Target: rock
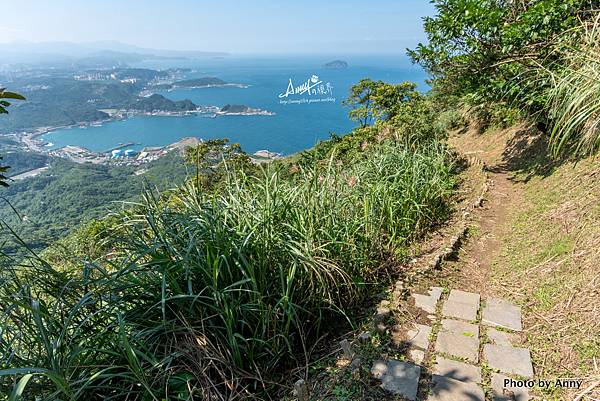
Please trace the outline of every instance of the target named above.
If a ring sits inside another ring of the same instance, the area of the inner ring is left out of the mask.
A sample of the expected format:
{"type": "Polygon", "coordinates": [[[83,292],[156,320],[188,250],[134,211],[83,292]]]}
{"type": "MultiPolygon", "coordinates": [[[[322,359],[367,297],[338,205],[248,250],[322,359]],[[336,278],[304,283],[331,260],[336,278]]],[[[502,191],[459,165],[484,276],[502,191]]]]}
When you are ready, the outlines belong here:
{"type": "Polygon", "coordinates": [[[458,290],[452,290],[443,307],[442,312],[444,316],[457,318],[470,321],[476,320],[480,301],[480,296],[474,293],[470,293],[458,290]]]}
{"type": "Polygon", "coordinates": [[[383,334],[387,331],[387,327],[385,324],[381,323],[377,323],[374,328],[379,334],[383,334]]]}
{"type": "Polygon", "coordinates": [[[429,345],[429,337],[431,333],[432,328],[428,326],[417,324],[415,324],[413,328],[406,333],[406,337],[405,339],[407,343],[414,347],[420,348],[426,350],[428,349],[429,345]]]}
{"type": "Polygon", "coordinates": [[[370,342],[371,338],[371,334],[368,332],[363,332],[358,336],[358,340],[362,343],[364,344],[370,342]]]}
{"type": "Polygon", "coordinates": [[[492,369],[497,369],[504,373],[517,375],[530,378],[533,377],[533,369],[531,361],[530,351],[528,350],[529,349],[494,345],[490,344],[486,344],[483,351],[484,357],[492,369]]]}
{"type": "Polygon", "coordinates": [[[468,382],[481,383],[482,381],[481,369],[480,368],[466,363],[455,361],[440,357],[436,357],[436,363],[433,368],[433,373],[437,375],[446,377],[463,382],[468,382]]]}
{"type": "Polygon", "coordinates": [[[352,372],[360,369],[362,362],[361,358],[357,358],[359,357],[355,358],[354,358],[349,366],[349,368],[352,372]]]}
{"type": "Polygon", "coordinates": [[[512,346],[516,341],[514,335],[491,328],[489,328],[486,332],[487,337],[490,342],[497,345],[506,346],[512,346]]]}
{"type": "Polygon", "coordinates": [[[425,352],[421,350],[415,349],[409,351],[409,356],[414,363],[419,365],[422,364],[425,358],[425,352]]]}
{"type": "Polygon", "coordinates": [[[447,377],[433,374],[432,377],[432,386],[429,397],[426,399],[429,401],[485,401],[485,396],[483,390],[477,385],[473,383],[468,383],[460,381],[447,377]]]}
{"type": "Polygon", "coordinates": [[[421,368],[411,363],[394,360],[384,361],[380,360],[375,362],[371,370],[372,375],[376,378],[382,381],[381,387],[394,395],[398,395],[412,401],[416,400],[421,368]]]}
{"type": "Polygon", "coordinates": [[[379,306],[377,308],[376,313],[374,319],[375,323],[380,323],[387,319],[391,313],[390,306],[390,302],[386,300],[380,302],[379,306]]]}
{"type": "Polygon", "coordinates": [[[527,401],[531,399],[528,389],[524,388],[516,387],[504,387],[504,380],[509,378],[501,374],[493,373],[491,378],[491,382],[493,397],[493,401],[527,401]]]}
{"type": "Polygon", "coordinates": [[[355,354],[351,347],[350,342],[346,339],[345,339],[340,342],[340,346],[342,349],[345,358],[350,361],[353,360],[355,354]]]}
{"type": "Polygon", "coordinates": [[[301,379],[297,381],[294,385],[294,390],[295,394],[299,401],[310,401],[309,398],[308,386],[306,385],[305,381],[301,379]]]}
{"type": "Polygon", "coordinates": [[[521,309],[517,306],[506,300],[492,298],[487,300],[482,315],[482,323],[488,325],[497,326],[516,331],[522,331],[522,324],[521,309]]]}

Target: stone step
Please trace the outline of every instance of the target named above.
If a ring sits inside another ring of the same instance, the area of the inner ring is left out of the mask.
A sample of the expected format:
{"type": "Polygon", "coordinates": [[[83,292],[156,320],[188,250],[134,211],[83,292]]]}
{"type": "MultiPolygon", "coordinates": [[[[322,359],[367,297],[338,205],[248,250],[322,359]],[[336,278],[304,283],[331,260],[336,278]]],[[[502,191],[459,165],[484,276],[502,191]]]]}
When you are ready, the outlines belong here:
{"type": "Polygon", "coordinates": [[[429,346],[429,337],[433,328],[429,326],[419,324],[415,324],[412,329],[407,332],[405,337],[405,341],[412,347],[421,348],[419,349],[427,350],[429,346]]]}
{"type": "Polygon", "coordinates": [[[444,316],[470,321],[476,320],[480,302],[480,295],[478,294],[452,289],[448,298],[444,303],[442,311],[444,316]]]}
{"type": "Polygon", "coordinates": [[[469,364],[448,359],[441,357],[436,357],[436,363],[433,368],[433,373],[437,375],[447,377],[456,380],[464,382],[481,383],[482,381],[481,368],[469,364]]]}
{"type": "Polygon", "coordinates": [[[417,397],[417,393],[421,368],[411,363],[394,360],[377,360],[374,364],[371,370],[372,375],[376,378],[382,381],[381,387],[392,394],[401,396],[408,400],[415,401],[417,397]]]}
{"type": "Polygon", "coordinates": [[[440,287],[432,287],[429,291],[429,295],[413,294],[412,297],[414,300],[416,307],[421,309],[430,314],[434,314],[436,311],[437,303],[442,295],[443,289],[440,287]]]}
{"type": "Polygon", "coordinates": [[[482,323],[487,325],[500,327],[515,331],[522,331],[522,323],[521,308],[506,300],[491,298],[487,300],[482,313],[482,323]]]}
{"type": "Polygon", "coordinates": [[[508,377],[501,374],[493,373],[491,378],[491,382],[493,397],[493,401],[529,401],[531,398],[528,389],[517,387],[511,386],[510,382],[508,377]],[[509,381],[506,386],[505,385],[505,380],[509,381]]]}
{"type": "Polygon", "coordinates": [[[492,343],[496,345],[505,346],[510,346],[515,345],[516,341],[517,341],[514,334],[500,331],[493,328],[487,328],[486,333],[487,339],[492,343]]]}
{"type": "Polygon", "coordinates": [[[438,334],[435,346],[435,352],[442,353],[460,358],[464,358],[472,362],[477,363],[479,359],[479,328],[477,325],[450,319],[443,319],[442,326],[438,334]]]}
{"type": "Polygon", "coordinates": [[[432,377],[432,385],[429,396],[426,400],[431,401],[485,401],[485,396],[481,387],[473,383],[468,383],[443,376],[433,374],[432,377]]]}
{"type": "Polygon", "coordinates": [[[528,378],[533,377],[533,367],[532,367],[530,351],[524,348],[519,348],[507,346],[502,346],[490,344],[485,344],[483,351],[484,357],[488,364],[493,369],[497,369],[503,373],[508,374],[512,374],[528,378]]]}

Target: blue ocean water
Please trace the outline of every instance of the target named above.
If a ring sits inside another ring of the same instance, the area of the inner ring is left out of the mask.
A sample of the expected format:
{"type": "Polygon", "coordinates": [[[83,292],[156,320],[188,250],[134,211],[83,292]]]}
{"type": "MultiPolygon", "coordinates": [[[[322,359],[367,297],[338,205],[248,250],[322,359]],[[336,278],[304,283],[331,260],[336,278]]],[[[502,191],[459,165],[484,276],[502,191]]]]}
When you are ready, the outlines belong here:
{"type": "Polygon", "coordinates": [[[140,144],[132,148],[137,149],[147,146],[164,146],[175,142],[184,137],[193,136],[205,139],[218,138],[228,138],[233,142],[239,142],[244,150],[250,153],[263,149],[286,154],[290,154],[310,147],[322,139],[327,139],[331,133],[345,134],[357,124],[348,118],[348,108],[342,105],[342,100],[348,96],[350,86],[365,77],[389,82],[416,81],[423,90],[427,89],[424,71],[411,65],[404,57],[378,56],[341,58],[349,63],[349,69],[325,69],[323,64],[333,59],[324,56],[282,58],[265,57],[231,57],[207,60],[201,63],[182,61],[158,64],[146,63],[138,66],[152,68],[184,67],[194,69],[187,78],[215,76],[232,83],[248,84],[248,88],[225,87],[220,88],[183,89],[160,93],[173,100],[189,99],[199,105],[222,107],[226,104],[242,104],[276,113],[271,116],[224,116],[216,118],[208,118],[198,115],[183,117],[142,116],[107,123],[100,127],[62,129],[46,134],[43,139],[54,144],[54,148],[69,145],[82,146],[94,151],[104,151],[121,143],[134,142],[140,144]],[[329,84],[330,92],[322,95],[318,94],[289,95],[285,100],[317,99],[328,100],[323,102],[282,104],[280,94],[285,93],[291,79],[295,87],[308,81],[314,74],[323,85],[329,84]]]}

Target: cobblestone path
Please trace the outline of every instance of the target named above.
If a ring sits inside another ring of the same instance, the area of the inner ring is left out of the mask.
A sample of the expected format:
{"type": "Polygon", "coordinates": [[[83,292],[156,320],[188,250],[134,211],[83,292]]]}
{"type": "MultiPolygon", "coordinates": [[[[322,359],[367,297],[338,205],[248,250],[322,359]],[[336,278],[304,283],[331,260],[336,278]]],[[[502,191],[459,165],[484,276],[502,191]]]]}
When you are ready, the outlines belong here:
{"type": "Polygon", "coordinates": [[[517,346],[516,336],[522,329],[521,309],[510,302],[502,299],[481,299],[480,294],[453,289],[448,292],[439,287],[432,287],[427,294],[411,294],[415,307],[426,313],[429,324],[414,324],[400,335],[409,347],[408,355],[412,361],[388,360],[378,360],[372,365],[371,372],[385,390],[409,400],[448,401],[484,401],[490,399],[494,401],[523,401],[531,399],[529,393],[522,387],[518,387],[517,380],[533,379],[533,368],[529,350],[517,346]]]}

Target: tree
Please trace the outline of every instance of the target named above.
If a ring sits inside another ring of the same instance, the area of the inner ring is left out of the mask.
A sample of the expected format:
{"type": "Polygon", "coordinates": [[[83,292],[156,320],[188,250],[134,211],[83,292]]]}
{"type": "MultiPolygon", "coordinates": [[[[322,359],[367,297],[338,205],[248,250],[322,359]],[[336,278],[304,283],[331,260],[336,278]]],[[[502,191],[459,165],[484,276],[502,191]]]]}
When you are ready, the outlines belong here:
{"type": "Polygon", "coordinates": [[[229,139],[212,139],[202,142],[194,147],[190,147],[186,148],[184,159],[186,163],[195,167],[196,171],[196,184],[199,188],[212,189],[221,180],[226,168],[235,169],[248,169],[253,164],[247,154],[243,152],[239,143],[229,144],[229,139]]]}
{"type": "Polygon", "coordinates": [[[358,84],[351,86],[350,95],[343,103],[352,109],[349,113],[350,120],[351,119],[359,122],[362,128],[364,128],[368,126],[373,118],[372,97],[378,83],[368,79],[361,79],[358,84]]]}
{"type": "Polygon", "coordinates": [[[446,93],[477,94],[481,98],[493,101],[506,100],[518,102],[519,107],[525,107],[535,111],[542,109],[544,104],[543,94],[546,83],[536,75],[541,66],[548,69],[560,68],[560,52],[555,51],[558,39],[585,18],[591,18],[588,14],[598,1],[580,0],[433,0],[438,15],[424,19],[424,26],[428,39],[428,44],[419,44],[416,49],[408,51],[411,58],[425,68],[433,77],[438,87],[444,87],[446,93]]]}
{"type": "Polygon", "coordinates": [[[375,81],[368,79],[361,79],[358,84],[352,86],[349,97],[343,103],[353,109],[348,113],[351,119],[359,122],[362,129],[378,121],[389,121],[393,119],[402,111],[405,104],[409,103],[420,96],[419,92],[416,89],[416,84],[411,82],[405,82],[398,84],[391,84],[380,81],[375,81]]]}
{"type": "MultiPolygon", "coordinates": [[[[16,93],[6,91],[5,88],[0,88],[0,114],[8,114],[7,108],[11,103],[5,99],[24,100],[26,99],[24,97],[16,93]]],[[[5,187],[9,185],[6,183],[7,177],[3,174],[8,171],[9,167],[7,166],[0,165],[0,185],[5,187]]],[[[0,160],[2,160],[2,157],[0,157],[0,160]]]]}

